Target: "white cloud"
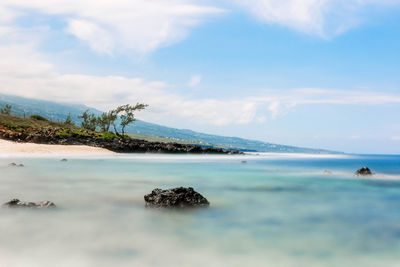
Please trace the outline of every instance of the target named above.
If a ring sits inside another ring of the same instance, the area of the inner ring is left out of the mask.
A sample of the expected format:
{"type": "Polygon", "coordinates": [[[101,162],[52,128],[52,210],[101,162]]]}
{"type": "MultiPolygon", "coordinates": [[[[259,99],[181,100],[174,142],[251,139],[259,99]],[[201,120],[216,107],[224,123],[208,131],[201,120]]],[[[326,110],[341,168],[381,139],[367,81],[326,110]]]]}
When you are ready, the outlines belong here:
{"type": "Polygon", "coordinates": [[[67,31],[82,40],[88,43],[89,46],[95,51],[100,53],[104,53],[111,54],[114,48],[114,43],[110,34],[106,31],[102,29],[97,25],[89,21],[83,20],[71,19],[73,20],[69,20],[67,31]]]}
{"type": "Polygon", "coordinates": [[[198,74],[194,75],[190,78],[188,85],[193,88],[199,85],[202,79],[202,76],[198,74]]]}
{"type": "Polygon", "coordinates": [[[129,1],[123,0],[104,1],[94,0],[81,1],[77,0],[1,0],[0,5],[0,24],[9,23],[19,17],[35,13],[41,15],[55,16],[58,20],[66,22],[65,31],[85,43],[93,50],[100,53],[118,53],[135,52],[139,54],[145,54],[160,48],[180,41],[187,37],[192,29],[216,16],[219,16],[227,10],[242,10],[253,15],[263,22],[281,25],[306,33],[327,37],[339,34],[360,23],[364,19],[360,11],[368,7],[382,7],[400,4],[400,0],[232,0],[219,0],[215,1],[199,0],[133,0],[129,1]]]}
{"type": "Polygon", "coordinates": [[[342,105],[377,105],[396,104],[400,104],[400,95],[395,95],[384,93],[365,91],[355,91],[331,89],[309,88],[301,88],[302,89],[279,90],[281,91],[273,90],[267,90],[263,93],[269,97],[254,97],[249,99],[257,103],[258,106],[267,105],[271,115],[271,118],[274,119],[287,113],[294,107],[300,105],[314,105],[319,104],[342,105]]]}
{"type": "Polygon", "coordinates": [[[2,0],[0,4],[0,18],[12,19],[17,15],[13,13],[15,9],[33,10],[40,14],[57,16],[68,23],[66,31],[85,42],[95,51],[108,53],[118,51],[135,51],[139,53],[148,53],[160,47],[174,43],[183,39],[188,35],[190,29],[200,24],[210,16],[219,14],[224,11],[220,8],[198,4],[199,1],[187,0],[171,0],[167,1],[161,0],[134,0],[130,1],[122,0],[105,1],[93,0],[82,1],[78,0],[21,0],[17,1],[11,0],[2,0]]]}
{"type": "Polygon", "coordinates": [[[260,21],[272,24],[276,24],[288,27],[305,33],[318,35],[322,37],[329,37],[337,35],[359,24],[365,18],[359,13],[366,8],[370,7],[374,8],[383,6],[383,7],[400,4],[400,0],[234,0],[235,3],[246,10],[260,21]]]}
{"type": "Polygon", "coordinates": [[[400,136],[393,136],[390,138],[394,141],[400,141],[400,136]]]}
{"type": "Polygon", "coordinates": [[[10,10],[9,8],[4,7],[0,5],[0,23],[10,22],[11,21],[16,18],[19,14],[19,12],[10,10]]]}

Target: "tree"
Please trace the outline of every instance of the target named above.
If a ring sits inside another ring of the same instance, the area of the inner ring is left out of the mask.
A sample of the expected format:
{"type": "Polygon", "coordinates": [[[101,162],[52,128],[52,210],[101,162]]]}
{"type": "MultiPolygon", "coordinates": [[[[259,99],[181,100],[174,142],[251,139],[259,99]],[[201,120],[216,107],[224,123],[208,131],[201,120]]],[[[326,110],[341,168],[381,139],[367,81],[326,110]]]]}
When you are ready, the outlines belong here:
{"type": "Polygon", "coordinates": [[[4,108],[0,109],[0,113],[3,114],[10,115],[11,109],[12,109],[12,105],[10,105],[6,104],[4,108]]]}
{"type": "Polygon", "coordinates": [[[35,120],[44,121],[48,121],[48,119],[40,115],[34,114],[35,115],[31,115],[30,118],[35,120]]]}
{"type": "Polygon", "coordinates": [[[117,118],[116,114],[115,116],[112,110],[108,112],[105,112],[100,115],[102,116],[97,117],[97,124],[103,132],[108,132],[111,125],[112,124],[114,124],[114,122],[117,118]]]}
{"type": "Polygon", "coordinates": [[[95,131],[97,126],[97,119],[95,115],[90,113],[89,112],[88,108],[81,116],[78,116],[79,119],[83,119],[82,124],[81,122],[81,127],[85,129],[95,131]]]}
{"type": "Polygon", "coordinates": [[[71,114],[69,113],[64,123],[64,124],[69,125],[75,125],[74,121],[71,119],[71,114]]]}
{"type": "MultiPolygon", "coordinates": [[[[120,121],[122,137],[123,136],[125,135],[125,127],[136,120],[134,112],[139,111],[144,109],[149,105],[145,104],[137,103],[136,105],[132,106],[128,104],[121,106],[117,107],[117,109],[113,110],[113,115],[120,116],[121,121],[120,121]]],[[[116,128],[114,123],[114,129],[117,134],[116,128]]]]}

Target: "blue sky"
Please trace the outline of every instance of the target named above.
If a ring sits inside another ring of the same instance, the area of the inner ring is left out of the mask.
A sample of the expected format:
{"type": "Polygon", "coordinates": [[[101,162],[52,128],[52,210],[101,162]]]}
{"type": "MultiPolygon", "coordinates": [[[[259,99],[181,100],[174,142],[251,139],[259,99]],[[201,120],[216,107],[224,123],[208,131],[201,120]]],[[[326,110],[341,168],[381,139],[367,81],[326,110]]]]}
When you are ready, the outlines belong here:
{"type": "Polygon", "coordinates": [[[137,115],[141,119],[169,126],[217,134],[249,138],[278,143],[362,153],[400,153],[400,0],[289,0],[285,1],[271,0],[228,1],[182,0],[86,1],[85,5],[75,0],[55,0],[19,1],[3,0],[0,7],[0,92],[55,101],[81,103],[105,110],[120,104],[142,102],[149,103],[151,108],[137,115]]]}

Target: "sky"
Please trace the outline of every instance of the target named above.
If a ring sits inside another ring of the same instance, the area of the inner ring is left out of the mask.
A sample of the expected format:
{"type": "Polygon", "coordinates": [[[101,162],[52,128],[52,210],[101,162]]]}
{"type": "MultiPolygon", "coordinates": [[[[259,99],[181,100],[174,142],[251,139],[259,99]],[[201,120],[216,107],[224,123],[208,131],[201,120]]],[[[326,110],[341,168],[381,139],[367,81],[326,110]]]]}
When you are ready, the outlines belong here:
{"type": "Polygon", "coordinates": [[[1,0],[0,5],[0,93],[61,102],[80,103],[103,110],[108,110],[122,104],[141,102],[149,104],[149,108],[136,115],[139,119],[163,125],[214,134],[241,137],[275,143],[356,153],[381,153],[400,154],[400,0],[154,0],[85,0],[1,0]]]}

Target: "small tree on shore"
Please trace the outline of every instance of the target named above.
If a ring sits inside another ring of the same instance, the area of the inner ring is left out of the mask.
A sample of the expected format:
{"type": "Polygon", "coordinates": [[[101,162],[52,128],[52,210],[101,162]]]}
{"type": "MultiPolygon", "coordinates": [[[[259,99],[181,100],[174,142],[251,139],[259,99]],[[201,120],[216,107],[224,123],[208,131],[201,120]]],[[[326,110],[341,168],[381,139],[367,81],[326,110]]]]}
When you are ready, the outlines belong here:
{"type": "Polygon", "coordinates": [[[121,126],[122,136],[124,136],[125,132],[125,127],[131,123],[135,121],[136,121],[134,112],[137,111],[139,111],[144,109],[149,105],[137,103],[135,106],[131,106],[127,104],[128,105],[121,106],[120,113],[122,113],[122,115],[120,115],[121,119],[121,126]]]}
{"type": "Polygon", "coordinates": [[[69,125],[75,125],[74,121],[71,119],[71,114],[69,113],[64,123],[64,124],[69,125]]]}
{"type": "Polygon", "coordinates": [[[108,132],[110,128],[111,125],[114,124],[114,123],[117,118],[117,116],[111,111],[107,112],[105,112],[100,115],[102,116],[97,117],[97,124],[103,132],[108,132]]]}
{"type": "Polygon", "coordinates": [[[81,127],[85,129],[95,131],[97,126],[97,119],[95,115],[90,113],[89,112],[88,108],[81,116],[78,116],[79,119],[83,119],[82,124],[81,122],[81,127]]]}
{"type": "MultiPolygon", "coordinates": [[[[120,123],[122,136],[126,135],[125,134],[125,130],[126,126],[135,121],[135,112],[138,111],[145,109],[148,105],[146,104],[137,103],[136,105],[130,105],[128,104],[117,107],[115,110],[111,111],[111,112],[116,119],[119,116],[121,120],[120,123]]],[[[114,129],[116,133],[117,135],[118,133],[116,129],[115,123],[113,123],[114,129]]]]}
{"type": "Polygon", "coordinates": [[[10,105],[6,104],[4,108],[0,109],[0,113],[3,114],[10,115],[11,109],[12,109],[12,105],[10,105]]]}

